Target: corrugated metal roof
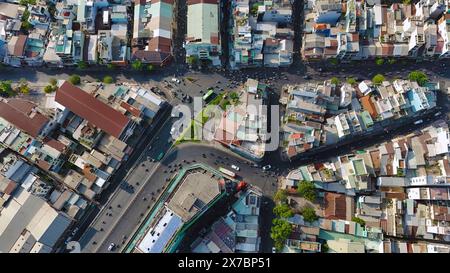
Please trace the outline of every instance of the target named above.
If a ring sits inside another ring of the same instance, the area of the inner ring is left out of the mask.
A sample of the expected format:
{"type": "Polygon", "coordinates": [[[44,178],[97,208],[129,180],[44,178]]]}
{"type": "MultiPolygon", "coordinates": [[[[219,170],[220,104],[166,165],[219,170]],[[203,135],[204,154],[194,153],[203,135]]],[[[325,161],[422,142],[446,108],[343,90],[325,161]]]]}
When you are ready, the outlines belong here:
{"type": "Polygon", "coordinates": [[[55,101],[68,108],[72,112],[93,124],[107,133],[119,139],[121,134],[130,122],[130,119],[118,111],[107,105],[86,92],[66,81],[56,92],[55,101]]]}

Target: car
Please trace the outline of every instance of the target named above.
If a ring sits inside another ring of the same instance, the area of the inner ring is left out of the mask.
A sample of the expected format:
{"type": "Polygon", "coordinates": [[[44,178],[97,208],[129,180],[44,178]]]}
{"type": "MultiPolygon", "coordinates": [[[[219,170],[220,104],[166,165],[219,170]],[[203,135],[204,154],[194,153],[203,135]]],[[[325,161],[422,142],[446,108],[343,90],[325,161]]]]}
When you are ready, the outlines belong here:
{"type": "Polygon", "coordinates": [[[433,115],[436,117],[442,114],[440,111],[436,113],[433,115]]]}
{"type": "Polygon", "coordinates": [[[240,169],[239,167],[235,165],[231,165],[231,168],[237,171],[241,170],[240,169]]]}
{"type": "Polygon", "coordinates": [[[306,75],[302,78],[306,80],[310,80],[312,77],[310,75],[306,75]]]}
{"type": "Polygon", "coordinates": [[[272,247],[272,253],[276,253],[276,248],[274,247],[272,247]]]}
{"type": "Polygon", "coordinates": [[[271,169],[271,165],[266,165],[262,167],[263,171],[266,171],[271,169]]]}
{"type": "Polygon", "coordinates": [[[417,120],[419,121],[415,121],[414,124],[417,125],[423,123],[423,120],[417,120]]]}
{"type": "Polygon", "coordinates": [[[113,251],[115,247],[115,245],[116,244],[112,243],[108,246],[108,251],[113,251]]]}
{"type": "Polygon", "coordinates": [[[176,78],[172,78],[172,80],[171,78],[172,82],[178,83],[178,85],[181,81],[180,80],[176,78]]]}

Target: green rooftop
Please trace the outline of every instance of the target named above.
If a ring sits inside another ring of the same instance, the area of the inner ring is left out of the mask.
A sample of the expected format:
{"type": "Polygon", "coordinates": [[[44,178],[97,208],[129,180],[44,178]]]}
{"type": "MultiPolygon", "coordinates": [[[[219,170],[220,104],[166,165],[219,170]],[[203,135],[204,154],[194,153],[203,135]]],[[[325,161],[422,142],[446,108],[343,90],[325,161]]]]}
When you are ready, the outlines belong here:
{"type": "Polygon", "coordinates": [[[367,174],[363,159],[356,159],[352,161],[356,174],[357,175],[363,175],[367,174]]]}
{"type": "Polygon", "coordinates": [[[364,111],[360,113],[361,118],[363,123],[364,123],[365,127],[368,128],[372,126],[373,126],[374,123],[370,115],[367,111],[364,111]]]}

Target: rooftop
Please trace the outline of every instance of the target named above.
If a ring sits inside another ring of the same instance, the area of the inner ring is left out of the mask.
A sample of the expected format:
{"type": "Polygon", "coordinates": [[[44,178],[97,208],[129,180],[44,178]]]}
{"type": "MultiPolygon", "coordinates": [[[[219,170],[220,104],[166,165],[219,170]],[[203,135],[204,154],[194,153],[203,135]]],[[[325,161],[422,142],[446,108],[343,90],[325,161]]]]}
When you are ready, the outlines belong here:
{"type": "Polygon", "coordinates": [[[119,139],[131,120],[130,119],[118,111],[79,88],[66,81],[57,89],[55,101],[67,108],[72,112],[93,124],[107,133],[119,139]]]}

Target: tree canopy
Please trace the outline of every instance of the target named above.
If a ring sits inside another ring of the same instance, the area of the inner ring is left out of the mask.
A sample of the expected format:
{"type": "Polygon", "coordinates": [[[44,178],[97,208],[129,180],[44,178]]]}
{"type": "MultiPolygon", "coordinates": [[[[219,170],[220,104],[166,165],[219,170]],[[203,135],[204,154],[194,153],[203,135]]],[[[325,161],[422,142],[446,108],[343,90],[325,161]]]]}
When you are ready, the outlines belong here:
{"type": "Polygon", "coordinates": [[[108,84],[110,84],[114,82],[114,81],[113,77],[109,76],[105,76],[103,79],[103,83],[108,84]]]}
{"type": "Polygon", "coordinates": [[[290,205],[284,204],[280,204],[276,206],[275,206],[273,210],[274,213],[277,217],[282,218],[289,218],[293,216],[294,214],[292,210],[289,206],[290,205]]]}
{"type": "Polygon", "coordinates": [[[49,82],[50,84],[51,85],[56,86],[57,84],[57,80],[55,78],[51,78],[49,82]]]}
{"type": "Polygon", "coordinates": [[[365,226],[365,224],[366,224],[364,220],[358,217],[354,216],[351,220],[354,222],[355,222],[361,225],[361,226],[365,226]]]}
{"type": "Polygon", "coordinates": [[[385,81],[385,77],[383,75],[379,74],[375,75],[372,79],[372,82],[376,85],[381,85],[382,82],[385,81]]]}
{"type": "Polygon", "coordinates": [[[81,79],[79,75],[74,74],[70,76],[68,80],[68,81],[74,85],[79,85],[81,83],[81,79]]]}
{"type": "Polygon", "coordinates": [[[376,58],[375,61],[376,65],[383,65],[384,63],[384,59],[380,58],[376,58]]]}
{"type": "Polygon", "coordinates": [[[143,69],[143,64],[140,60],[136,60],[132,62],[132,68],[135,70],[139,71],[143,69]]]}
{"type": "Polygon", "coordinates": [[[318,217],[315,212],[314,208],[310,207],[304,207],[302,211],[302,215],[305,221],[309,222],[313,222],[317,220],[318,218],[318,217]]]}
{"type": "Polygon", "coordinates": [[[56,86],[52,85],[48,85],[44,87],[44,92],[48,94],[53,92],[56,91],[56,86]]]}
{"type": "Polygon", "coordinates": [[[30,90],[30,87],[28,86],[28,82],[25,78],[21,78],[18,83],[17,90],[19,92],[23,94],[29,94],[30,90]]]}
{"type": "Polygon", "coordinates": [[[357,83],[356,79],[352,77],[350,77],[346,79],[346,82],[351,85],[353,85],[357,83]]]}
{"type": "Polygon", "coordinates": [[[289,236],[292,232],[293,229],[291,224],[289,224],[286,220],[275,218],[272,222],[271,232],[270,236],[274,241],[275,248],[279,251],[283,249],[284,243],[285,241],[289,236]]]}
{"type": "Polygon", "coordinates": [[[302,181],[298,183],[298,188],[297,190],[300,196],[312,202],[316,199],[316,192],[315,187],[313,182],[306,181],[302,181]]]}
{"type": "Polygon", "coordinates": [[[285,203],[287,200],[287,194],[286,190],[283,190],[281,189],[277,191],[274,197],[274,201],[281,203],[285,203]]]}
{"type": "Polygon", "coordinates": [[[10,97],[15,95],[15,93],[12,87],[12,81],[8,80],[9,81],[0,81],[0,96],[5,97],[10,97]]]}
{"type": "Polygon", "coordinates": [[[428,81],[428,78],[425,73],[424,73],[420,71],[416,70],[411,72],[410,72],[408,76],[408,79],[412,81],[415,81],[421,86],[425,85],[428,81]]]}
{"type": "Polygon", "coordinates": [[[337,77],[333,77],[330,79],[331,83],[332,84],[337,85],[341,82],[340,81],[337,77]]]}

